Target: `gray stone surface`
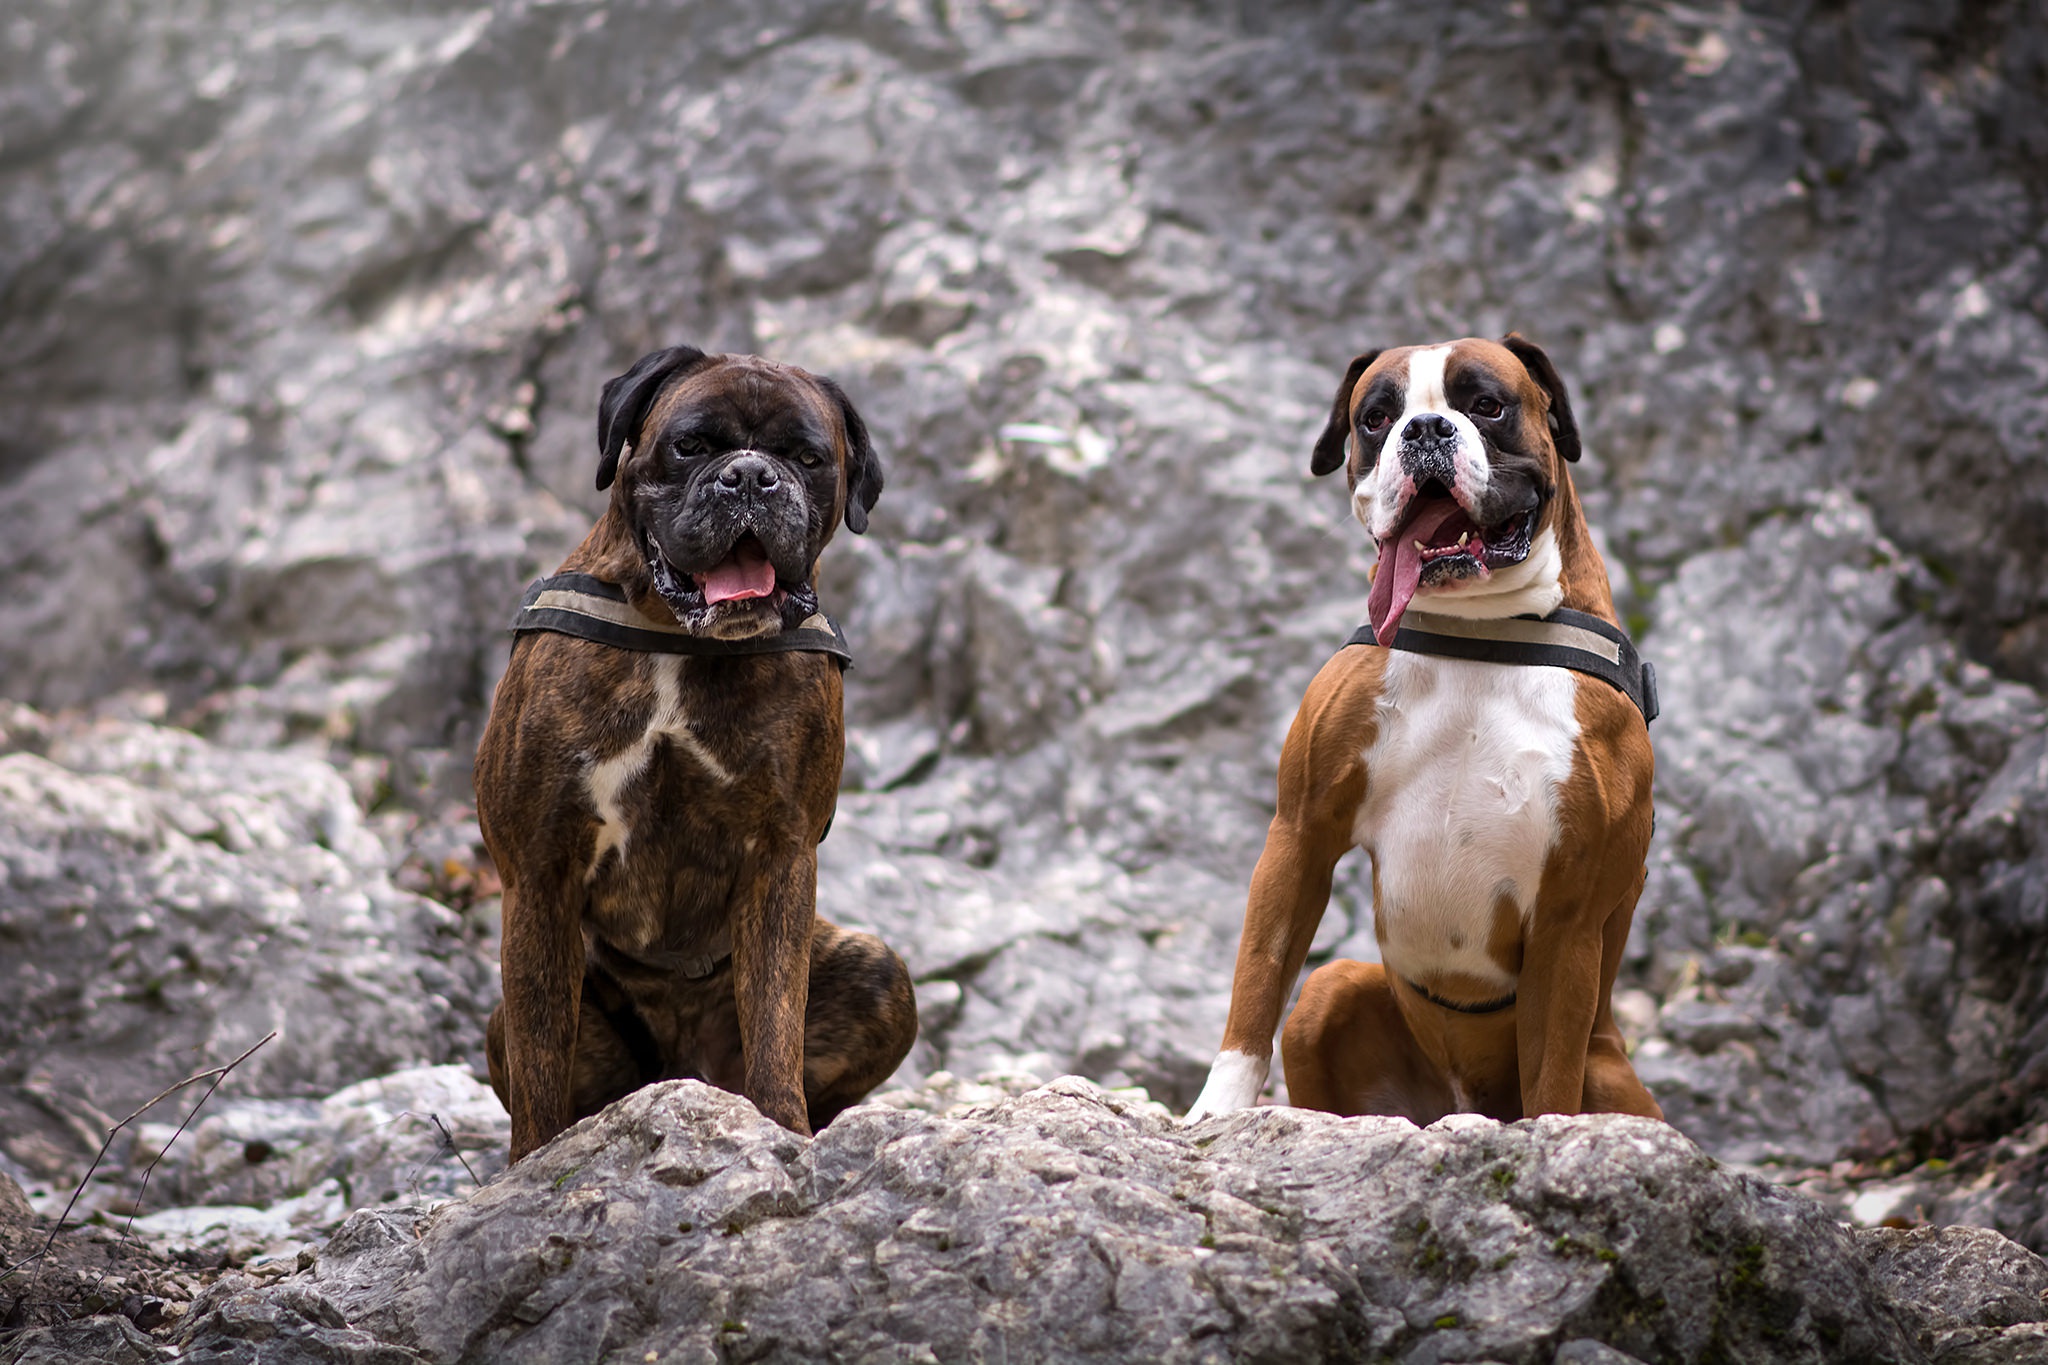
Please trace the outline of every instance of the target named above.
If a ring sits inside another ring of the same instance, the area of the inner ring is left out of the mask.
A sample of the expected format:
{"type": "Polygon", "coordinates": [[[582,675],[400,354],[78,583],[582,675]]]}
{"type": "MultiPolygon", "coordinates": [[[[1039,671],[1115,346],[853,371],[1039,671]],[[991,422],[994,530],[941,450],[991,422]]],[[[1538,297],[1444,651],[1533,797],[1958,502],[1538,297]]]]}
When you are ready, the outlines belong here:
{"type": "Polygon", "coordinates": [[[2042,708],[2038,694],[1958,655],[1910,606],[1925,573],[1876,532],[1867,510],[1832,492],[1801,518],[1780,518],[1742,547],[1693,557],[1657,598],[1667,655],[1665,695],[1679,722],[1659,731],[1662,833],[1636,950],[1665,989],[1657,1036],[1643,1046],[1642,1068],[1676,1122],[1728,1157],[1826,1163],[1835,1156],[1983,1137],[1984,1112],[2015,1098],[2000,1087],[2043,1066],[2038,1040],[2024,1041],[2035,1017],[2024,882],[2040,865],[2042,708]],[[1775,616],[1749,610],[1759,597],[1785,608],[1775,616]]]}
{"type": "MultiPolygon", "coordinates": [[[[24,0],[9,24],[0,213],[4,564],[0,672],[7,694],[48,706],[123,698],[232,743],[324,747],[366,797],[459,801],[519,581],[554,562],[594,512],[589,425],[597,385],[647,347],[678,340],[767,351],[841,377],[874,426],[892,471],[872,536],[834,547],[826,591],[856,639],[849,792],[824,858],[824,905],[902,945],[931,999],[912,1068],[1075,1070],[1186,1102],[1216,1041],[1243,888],[1268,813],[1277,738],[1305,681],[1361,612],[1366,557],[1335,490],[1304,477],[1304,451],[1343,359],[1364,346],[1520,326],[1553,348],[1578,397],[1591,451],[1579,474],[1631,617],[1666,681],[1661,839],[1629,971],[1656,1087],[1688,1132],[1729,1158],[1791,1164],[1962,1151],[2039,1117],[2045,718],[2048,377],[2041,285],[2044,18],[2037,0],[1952,15],[1916,4],[1722,11],[1507,3],[1212,8],[1061,0],[485,7],[148,4],[91,8],[24,0]]],[[[1320,950],[1368,945],[1368,881],[1349,868],[1320,950]]]]}
{"type": "MultiPolygon", "coordinates": [[[[0,715],[0,980],[23,1007],[0,1019],[0,1128],[12,1170],[53,1185],[125,1105],[286,1025],[231,1084],[205,1151],[162,1168],[180,1199],[273,1212],[321,1188],[227,1159],[244,1127],[294,1144],[323,1096],[417,1062],[471,1065],[491,991],[489,886],[457,804],[520,581],[554,563],[595,512],[590,423],[600,381],[660,343],[762,350],[841,378],[873,426],[891,475],[870,536],[834,545],[823,588],[855,640],[848,784],[820,876],[826,913],[885,933],[917,972],[925,1034],[902,1074],[1074,1071],[1184,1105],[1218,1038],[1244,887],[1269,814],[1278,741],[1305,681],[1362,614],[1368,557],[1335,489],[1305,477],[1306,449],[1345,358],[1365,347],[1518,327],[1553,349],[1589,440],[1579,477],[1630,622],[1661,669],[1659,836],[1619,1001],[1643,1070],[1681,1130],[1718,1158],[1771,1170],[1861,1220],[1971,1221],[2048,1248],[2048,575],[2047,13],[2039,0],[1695,8],[1521,0],[1238,7],[1078,0],[788,0],[602,5],[15,0],[0,28],[0,650],[0,695],[43,708],[0,715]]],[[[1370,953],[1370,879],[1347,863],[1316,956],[1370,953]]]]}
{"type": "MultiPolygon", "coordinates": [[[[318,756],[230,751],[169,728],[117,721],[53,731],[16,712],[8,743],[36,745],[0,756],[0,990],[0,1147],[58,1202],[111,1125],[178,1079],[233,1058],[274,1029],[278,1035],[224,1080],[220,1097],[322,1098],[349,1082],[415,1062],[480,1058],[481,1023],[495,997],[495,973],[471,948],[456,914],[390,884],[384,846],[366,829],[345,781],[318,756]]],[[[204,1094],[204,1083],[167,1099],[146,1117],[165,1136],[204,1094]]],[[[133,1194],[134,1175],[120,1169],[118,1151],[96,1194],[133,1194]]]]}
{"type": "MultiPolygon", "coordinates": [[[[357,1209],[425,1205],[472,1192],[505,1168],[510,1121],[490,1089],[457,1065],[413,1068],[353,1085],[319,1101],[229,1100],[217,1104],[181,1138],[169,1124],[144,1124],[73,1216],[89,1216],[97,1209],[128,1210],[149,1175],[141,1216],[118,1224],[170,1255],[240,1267],[289,1263],[326,1240],[357,1209]]],[[[57,1189],[40,1202],[48,1213],[58,1211],[57,1189]]]]}
{"type": "Polygon", "coordinates": [[[1011,1097],[947,1105],[944,1085],[914,1104],[857,1108],[810,1143],[788,1135],[736,1098],[689,1081],[651,1087],[584,1123],[477,1194],[426,1216],[366,1211],[349,1222],[309,1270],[267,1287],[231,1277],[200,1297],[175,1334],[188,1359],[225,1360],[261,1340],[266,1359],[585,1360],[1387,1360],[1622,1365],[1623,1361],[1917,1361],[1945,1358],[1939,1343],[1992,1347],[2045,1314],[2031,1291],[2048,1266],[1993,1232],[1917,1238],[1849,1232],[1804,1198],[1720,1166],[1666,1125],[1615,1116],[1503,1124],[1458,1117],[1421,1131],[1401,1120],[1345,1120],[1271,1107],[1184,1129],[1157,1105],[1070,1077],[1011,1097]],[[1959,1260],[1980,1278],[1964,1285],[1950,1274],[1959,1260]]]}

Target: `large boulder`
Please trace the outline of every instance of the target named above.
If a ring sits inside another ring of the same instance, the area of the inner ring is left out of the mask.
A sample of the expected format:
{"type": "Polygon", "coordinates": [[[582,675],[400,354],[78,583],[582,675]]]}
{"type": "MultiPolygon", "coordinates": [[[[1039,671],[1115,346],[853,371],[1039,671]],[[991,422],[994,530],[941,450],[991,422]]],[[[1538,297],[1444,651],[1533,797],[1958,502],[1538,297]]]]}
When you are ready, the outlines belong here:
{"type": "MultiPolygon", "coordinates": [[[[1854,1233],[1806,1199],[1721,1166],[1668,1126],[1628,1117],[1548,1118],[1505,1126],[1468,1116],[1430,1126],[1265,1108],[1185,1129],[1154,1104],[1071,1078],[985,1103],[857,1107],[811,1142],[791,1136],[736,1098],[690,1081],[652,1086],[577,1126],[478,1194],[434,1211],[358,1213],[303,1272],[266,1285],[232,1276],[200,1295],[173,1334],[184,1361],[378,1361],[749,1360],[1488,1361],[1511,1365],[1625,1365],[1629,1362],[1946,1362],[2048,1359],[2047,1264],[1994,1233],[1854,1233]]],[[[49,1361],[65,1338],[48,1334],[19,1359],[49,1361]]],[[[135,1360],[171,1358],[149,1342],[135,1360]]]]}

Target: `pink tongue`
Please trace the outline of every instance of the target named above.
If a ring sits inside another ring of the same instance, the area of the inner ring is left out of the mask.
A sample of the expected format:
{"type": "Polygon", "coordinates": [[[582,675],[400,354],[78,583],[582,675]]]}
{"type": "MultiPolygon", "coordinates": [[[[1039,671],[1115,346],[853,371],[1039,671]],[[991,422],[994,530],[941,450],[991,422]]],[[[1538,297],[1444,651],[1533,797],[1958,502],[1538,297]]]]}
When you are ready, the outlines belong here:
{"type": "Polygon", "coordinates": [[[1429,501],[1389,537],[1388,543],[1382,545],[1378,564],[1367,607],[1377,642],[1390,645],[1418,585],[1423,563],[1415,542],[1427,544],[1440,526],[1460,510],[1454,500],[1443,498],[1429,501]]]}
{"type": "Polygon", "coordinates": [[[697,578],[708,605],[724,601],[766,597],[774,591],[776,583],[775,571],[762,548],[750,541],[735,547],[727,558],[707,573],[697,578]]]}

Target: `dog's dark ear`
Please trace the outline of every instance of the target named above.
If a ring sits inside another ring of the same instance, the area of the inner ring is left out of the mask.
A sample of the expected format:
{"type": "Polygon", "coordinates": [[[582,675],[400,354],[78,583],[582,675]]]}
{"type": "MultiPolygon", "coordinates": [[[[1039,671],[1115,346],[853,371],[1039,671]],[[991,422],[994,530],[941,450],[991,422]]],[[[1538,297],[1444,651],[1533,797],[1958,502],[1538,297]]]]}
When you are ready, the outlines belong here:
{"type": "Polygon", "coordinates": [[[1541,347],[1517,333],[1510,332],[1500,343],[1520,360],[1530,375],[1549,396],[1549,419],[1553,441],[1560,456],[1568,462],[1577,462],[1582,452],[1581,439],[1565,386],[1554,365],[1541,347]]]}
{"type": "Polygon", "coordinates": [[[613,484],[622,452],[637,436],[641,425],[660,390],[670,378],[707,360],[706,354],[693,347],[677,346],[654,352],[642,357],[629,371],[604,383],[598,419],[598,442],[602,458],[596,476],[596,488],[602,492],[613,484]]]}
{"type": "Polygon", "coordinates": [[[855,534],[865,533],[868,523],[868,515],[878,500],[884,485],[884,469],[873,449],[867,427],[843,390],[833,380],[820,378],[818,382],[830,400],[838,407],[847,443],[845,524],[855,534]]]}
{"type": "Polygon", "coordinates": [[[1333,472],[1344,464],[1346,443],[1351,427],[1350,408],[1354,389],[1359,379],[1380,354],[1380,349],[1355,356],[1350,362],[1336,395],[1328,423],[1314,445],[1310,467],[1312,474],[1319,477],[1333,472]]]}

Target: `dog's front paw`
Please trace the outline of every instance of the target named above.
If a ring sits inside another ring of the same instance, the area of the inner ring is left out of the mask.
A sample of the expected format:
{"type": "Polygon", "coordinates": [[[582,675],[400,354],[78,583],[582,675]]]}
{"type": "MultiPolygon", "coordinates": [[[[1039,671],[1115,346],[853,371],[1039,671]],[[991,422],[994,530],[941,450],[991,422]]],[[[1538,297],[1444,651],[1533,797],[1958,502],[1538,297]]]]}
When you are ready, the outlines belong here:
{"type": "Polygon", "coordinates": [[[1230,1051],[1218,1053],[1202,1091],[1182,1121],[1189,1124],[1256,1105],[1268,1077],[1271,1058],[1230,1051]]]}

